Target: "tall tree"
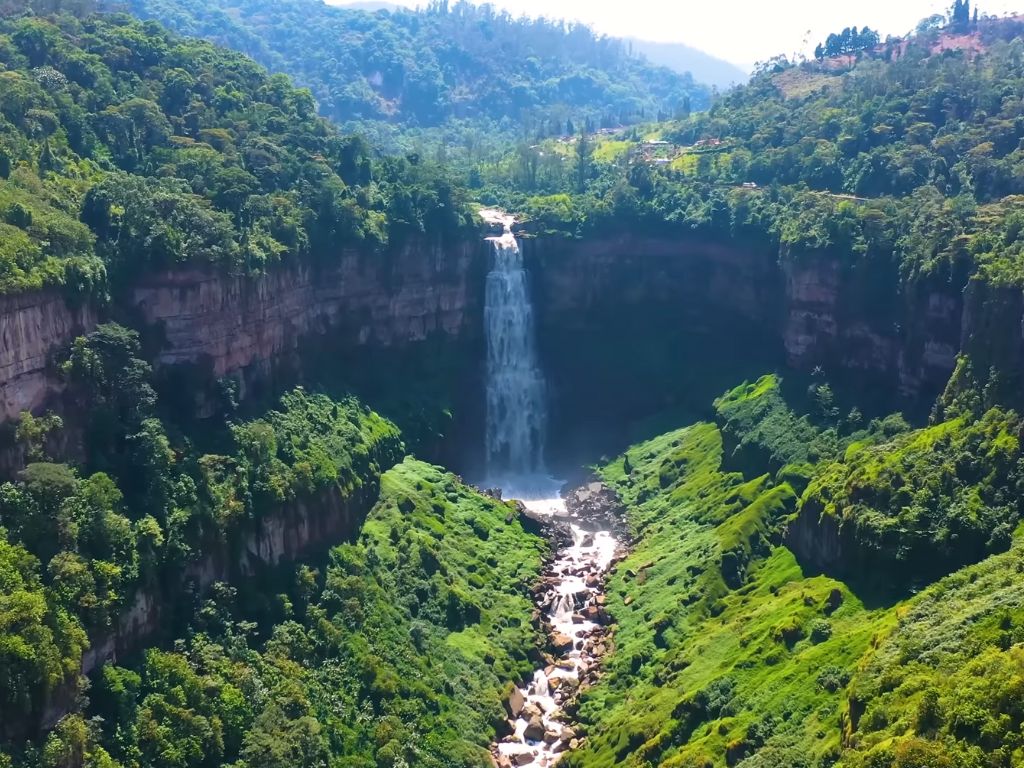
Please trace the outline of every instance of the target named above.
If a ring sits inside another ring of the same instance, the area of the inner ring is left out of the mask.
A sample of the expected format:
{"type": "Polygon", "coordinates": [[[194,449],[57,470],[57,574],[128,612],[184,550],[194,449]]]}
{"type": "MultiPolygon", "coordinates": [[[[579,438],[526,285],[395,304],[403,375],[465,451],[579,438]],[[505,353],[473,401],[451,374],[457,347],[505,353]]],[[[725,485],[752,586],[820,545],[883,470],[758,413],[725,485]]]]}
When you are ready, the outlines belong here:
{"type": "Polygon", "coordinates": [[[583,132],[579,137],[576,147],[576,162],[577,190],[581,193],[585,191],[587,183],[591,177],[593,162],[594,145],[586,132],[583,132]]]}
{"type": "Polygon", "coordinates": [[[954,30],[961,31],[968,29],[970,25],[971,15],[970,0],[956,0],[953,6],[951,16],[951,25],[954,30]]]}

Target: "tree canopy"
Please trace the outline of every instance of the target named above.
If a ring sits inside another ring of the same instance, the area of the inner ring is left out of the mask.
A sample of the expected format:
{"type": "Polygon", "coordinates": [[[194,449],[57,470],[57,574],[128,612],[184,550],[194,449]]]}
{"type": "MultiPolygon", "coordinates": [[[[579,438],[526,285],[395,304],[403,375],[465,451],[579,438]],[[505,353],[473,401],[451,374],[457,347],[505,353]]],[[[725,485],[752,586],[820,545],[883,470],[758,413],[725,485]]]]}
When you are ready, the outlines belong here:
{"type": "Polygon", "coordinates": [[[381,131],[373,124],[392,124],[406,130],[458,125],[508,137],[528,132],[562,135],[567,121],[606,127],[677,116],[688,103],[696,110],[708,106],[710,90],[687,76],[633,57],[626,42],[597,34],[582,24],[539,18],[516,18],[490,4],[436,1],[417,11],[396,8],[374,12],[328,6],[319,0],[210,0],[133,0],[132,8],[140,17],[157,19],[182,33],[203,37],[247,53],[275,71],[287,72],[312,91],[324,116],[367,132],[381,131]]]}
{"type": "Polygon", "coordinates": [[[77,17],[8,17],[0,23],[0,291],[14,291],[53,285],[103,293],[107,279],[122,281],[143,270],[196,261],[242,272],[259,271],[280,261],[331,257],[343,247],[379,248],[393,236],[429,231],[440,238],[467,224],[467,208],[444,170],[421,158],[390,160],[384,168],[366,141],[344,136],[317,115],[310,91],[295,88],[284,75],[270,75],[249,59],[120,15],[77,17]]]}

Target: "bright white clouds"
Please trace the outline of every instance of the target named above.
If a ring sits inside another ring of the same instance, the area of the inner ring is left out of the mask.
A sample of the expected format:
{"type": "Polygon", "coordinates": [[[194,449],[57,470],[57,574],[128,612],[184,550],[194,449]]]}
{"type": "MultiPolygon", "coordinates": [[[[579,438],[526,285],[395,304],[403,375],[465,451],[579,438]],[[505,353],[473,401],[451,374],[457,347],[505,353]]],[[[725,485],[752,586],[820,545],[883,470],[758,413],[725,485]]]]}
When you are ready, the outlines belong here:
{"type": "MultiPolygon", "coordinates": [[[[836,0],[595,0],[492,0],[493,4],[517,14],[582,20],[603,33],[667,42],[683,42],[744,66],[780,53],[808,52],[829,33],[847,26],[869,26],[885,34],[906,34],[922,18],[949,9],[953,0],[860,0],[856,3],[836,0]]],[[[1024,9],[1024,0],[978,0],[981,12],[997,15],[1024,9]]],[[[417,0],[392,0],[411,7],[423,4],[417,0]]],[[[345,4],[347,0],[327,0],[336,4],[345,4]]]]}

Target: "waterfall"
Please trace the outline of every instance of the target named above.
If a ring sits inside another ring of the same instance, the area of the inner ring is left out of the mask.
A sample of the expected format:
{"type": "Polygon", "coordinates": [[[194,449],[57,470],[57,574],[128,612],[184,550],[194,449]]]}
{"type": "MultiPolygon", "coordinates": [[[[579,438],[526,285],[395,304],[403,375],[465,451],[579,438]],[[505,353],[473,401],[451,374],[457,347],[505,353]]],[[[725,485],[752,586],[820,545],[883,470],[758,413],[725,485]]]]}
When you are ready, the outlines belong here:
{"type": "Polygon", "coordinates": [[[544,670],[542,669],[535,670],[533,681],[533,694],[539,696],[546,697],[550,695],[550,690],[548,680],[544,670]]]}
{"type": "Polygon", "coordinates": [[[545,383],[536,352],[533,308],[530,300],[528,280],[520,247],[511,230],[512,218],[503,216],[500,220],[506,229],[502,236],[487,238],[493,249],[493,267],[487,277],[485,301],[485,327],[487,347],[486,394],[486,453],[488,474],[492,481],[515,483],[527,478],[545,476],[544,445],[547,416],[545,383]]]}
{"type": "Polygon", "coordinates": [[[569,594],[563,594],[555,598],[551,612],[552,619],[555,621],[571,621],[576,606],[573,596],[569,594]]]}

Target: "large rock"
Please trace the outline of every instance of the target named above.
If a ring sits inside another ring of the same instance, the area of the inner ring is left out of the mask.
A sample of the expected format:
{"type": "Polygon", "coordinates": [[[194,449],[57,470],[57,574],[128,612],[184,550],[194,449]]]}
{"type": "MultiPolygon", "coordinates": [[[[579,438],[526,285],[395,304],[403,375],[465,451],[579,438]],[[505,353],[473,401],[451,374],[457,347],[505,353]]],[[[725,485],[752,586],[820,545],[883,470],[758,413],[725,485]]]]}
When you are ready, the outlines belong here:
{"type": "Polygon", "coordinates": [[[529,721],[542,716],[540,708],[534,702],[526,702],[520,711],[520,717],[529,721]]]}
{"type": "Polygon", "coordinates": [[[524,731],[524,738],[529,741],[538,742],[543,741],[546,731],[542,718],[539,716],[534,716],[529,722],[524,731]]]}
{"type": "Polygon", "coordinates": [[[520,689],[518,687],[513,689],[506,703],[506,709],[509,715],[513,719],[517,719],[520,715],[526,702],[525,698],[520,689]]]}
{"type": "Polygon", "coordinates": [[[71,307],[58,292],[43,292],[0,296],[0,422],[17,417],[21,411],[39,411],[59,388],[59,382],[50,375],[50,361],[54,349],[67,344],[76,336],[92,330],[96,324],[96,313],[88,305],[71,307]]]}
{"type": "Polygon", "coordinates": [[[574,646],[574,639],[562,633],[555,633],[551,639],[552,646],[557,653],[562,654],[570,652],[574,646]]]}
{"type": "MultiPolygon", "coordinates": [[[[601,482],[594,481],[575,489],[566,498],[567,508],[572,514],[588,520],[602,521],[620,519],[622,515],[622,504],[615,491],[601,482]]],[[[582,542],[584,546],[593,546],[593,534],[587,534],[582,542]]]]}

